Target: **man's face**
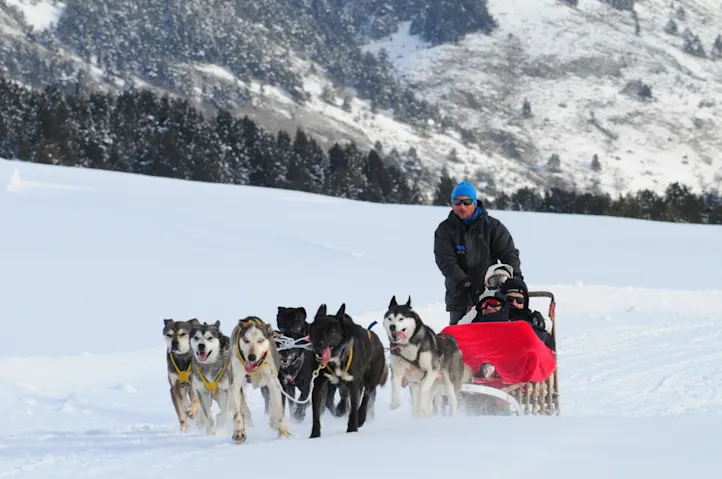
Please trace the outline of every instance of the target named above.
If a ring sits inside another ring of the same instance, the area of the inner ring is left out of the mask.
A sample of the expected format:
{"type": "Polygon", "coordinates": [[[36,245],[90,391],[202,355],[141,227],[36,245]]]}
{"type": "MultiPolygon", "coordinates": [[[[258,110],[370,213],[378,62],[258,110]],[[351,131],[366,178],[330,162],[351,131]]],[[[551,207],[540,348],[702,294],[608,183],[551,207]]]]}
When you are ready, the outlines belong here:
{"type": "Polygon", "coordinates": [[[466,219],[470,217],[474,212],[476,208],[475,201],[471,199],[467,196],[459,196],[452,202],[453,210],[456,215],[462,219],[466,219]]]}
{"type": "Polygon", "coordinates": [[[514,292],[509,292],[506,296],[506,301],[513,307],[519,309],[523,309],[525,305],[524,302],[524,296],[522,293],[514,292]]]}
{"type": "Polygon", "coordinates": [[[497,299],[493,298],[488,298],[483,301],[481,305],[481,311],[482,315],[484,315],[500,311],[502,307],[502,305],[497,299]]]}

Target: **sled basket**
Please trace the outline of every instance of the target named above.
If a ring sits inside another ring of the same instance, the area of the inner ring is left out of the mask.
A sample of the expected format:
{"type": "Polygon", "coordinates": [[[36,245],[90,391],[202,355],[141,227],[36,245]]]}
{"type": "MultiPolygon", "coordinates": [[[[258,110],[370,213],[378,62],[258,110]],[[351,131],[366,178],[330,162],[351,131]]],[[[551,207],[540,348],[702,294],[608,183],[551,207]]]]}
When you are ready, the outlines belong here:
{"type": "MultiPolygon", "coordinates": [[[[474,376],[470,381],[462,384],[460,400],[470,414],[560,415],[559,397],[557,355],[540,340],[530,325],[524,321],[476,323],[448,326],[440,332],[454,336],[459,344],[465,364],[473,370],[474,376]],[[488,379],[480,377],[480,367],[484,363],[493,364],[499,377],[488,379]]],[[[550,291],[533,291],[528,293],[530,298],[550,298],[548,315],[552,323],[551,334],[556,344],[555,297],[550,291]]]]}

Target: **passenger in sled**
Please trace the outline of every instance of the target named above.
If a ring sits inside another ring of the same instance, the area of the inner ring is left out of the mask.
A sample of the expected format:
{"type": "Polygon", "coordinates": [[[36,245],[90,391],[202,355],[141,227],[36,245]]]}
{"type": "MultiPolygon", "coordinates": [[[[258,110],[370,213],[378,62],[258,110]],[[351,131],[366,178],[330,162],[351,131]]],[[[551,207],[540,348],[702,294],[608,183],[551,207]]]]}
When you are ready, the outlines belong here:
{"type": "MultiPolygon", "coordinates": [[[[540,341],[552,351],[555,351],[555,343],[551,331],[551,321],[547,321],[541,313],[530,308],[528,288],[523,280],[515,278],[499,280],[498,289],[492,287],[485,292],[475,307],[476,315],[467,315],[472,318],[470,323],[489,323],[523,321],[529,324],[540,341]]],[[[498,378],[494,365],[485,361],[474,376],[488,379],[498,378]]],[[[509,350],[510,355],[515,351],[509,350]]]]}

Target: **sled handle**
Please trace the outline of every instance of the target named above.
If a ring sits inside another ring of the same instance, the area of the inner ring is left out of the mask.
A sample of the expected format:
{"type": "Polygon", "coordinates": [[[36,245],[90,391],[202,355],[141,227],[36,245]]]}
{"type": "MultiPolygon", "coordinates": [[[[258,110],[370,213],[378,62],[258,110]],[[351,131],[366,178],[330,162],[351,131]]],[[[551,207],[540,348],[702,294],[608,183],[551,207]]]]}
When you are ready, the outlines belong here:
{"type": "Polygon", "coordinates": [[[552,322],[555,323],[555,308],[556,304],[554,294],[548,291],[529,291],[529,298],[536,297],[545,297],[550,299],[549,312],[549,316],[552,322]]]}

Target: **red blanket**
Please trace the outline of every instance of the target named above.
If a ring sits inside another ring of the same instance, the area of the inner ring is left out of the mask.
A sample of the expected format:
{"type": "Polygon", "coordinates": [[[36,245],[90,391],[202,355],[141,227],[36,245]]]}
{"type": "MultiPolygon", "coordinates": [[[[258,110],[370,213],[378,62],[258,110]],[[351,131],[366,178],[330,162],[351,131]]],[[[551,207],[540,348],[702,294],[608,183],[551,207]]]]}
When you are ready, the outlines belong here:
{"type": "Polygon", "coordinates": [[[475,323],[461,325],[446,326],[441,332],[453,336],[457,341],[465,362],[476,374],[483,363],[488,362],[495,366],[497,373],[506,384],[543,381],[552,375],[556,366],[554,354],[537,336],[530,325],[523,321],[505,322],[475,323]]]}

